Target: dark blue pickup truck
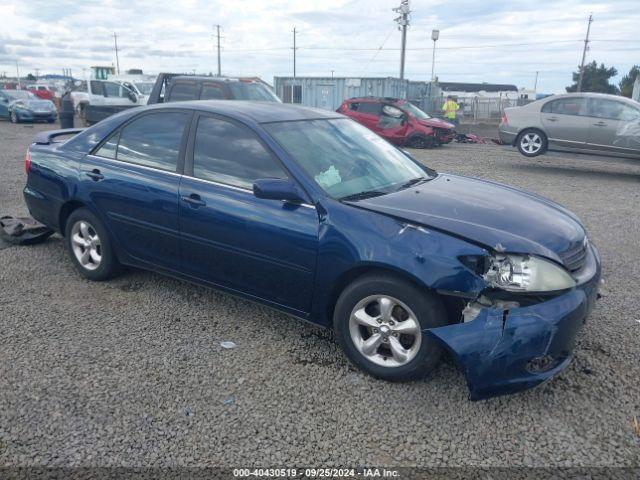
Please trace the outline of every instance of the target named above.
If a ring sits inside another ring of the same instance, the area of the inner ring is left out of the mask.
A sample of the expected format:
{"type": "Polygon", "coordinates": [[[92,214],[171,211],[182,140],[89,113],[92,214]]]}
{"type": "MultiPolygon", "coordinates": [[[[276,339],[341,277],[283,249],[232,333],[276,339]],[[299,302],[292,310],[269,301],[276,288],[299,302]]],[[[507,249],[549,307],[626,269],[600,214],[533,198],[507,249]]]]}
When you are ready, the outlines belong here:
{"type": "Polygon", "coordinates": [[[548,380],[568,364],[576,335],[595,303],[600,277],[600,256],[576,216],[557,204],[533,194],[490,182],[435,172],[360,125],[338,113],[276,103],[201,101],[154,105],[120,113],[84,131],[45,132],[29,147],[26,163],[28,178],[23,194],[33,217],[63,234],[73,265],[88,279],[105,280],[121,272],[122,265],[144,268],[242,296],[331,329],[352,363],[378,378],[396,381],[421,378],[435,368],[444,352],[449,352],[467,377],[472,399],[514,392],[548,380]],[[55,142],[63,135],[76,134],[65,142],[55,142]]]}

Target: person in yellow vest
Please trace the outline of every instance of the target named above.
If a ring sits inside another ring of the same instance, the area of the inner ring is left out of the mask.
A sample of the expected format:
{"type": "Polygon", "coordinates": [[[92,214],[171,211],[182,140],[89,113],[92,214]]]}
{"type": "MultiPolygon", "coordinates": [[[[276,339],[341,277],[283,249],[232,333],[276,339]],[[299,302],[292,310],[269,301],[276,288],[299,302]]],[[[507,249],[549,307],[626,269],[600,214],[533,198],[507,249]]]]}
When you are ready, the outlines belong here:
{"type": "Polygon", "coordinates": [[[442,111],[444,112],[444,116],[446,120],[453,124],[457,126],[458,125],[457,112],[459,109],[459,105],[454,101],[452,96],[448,95],[446,100],[442,107],[442,111]]]}

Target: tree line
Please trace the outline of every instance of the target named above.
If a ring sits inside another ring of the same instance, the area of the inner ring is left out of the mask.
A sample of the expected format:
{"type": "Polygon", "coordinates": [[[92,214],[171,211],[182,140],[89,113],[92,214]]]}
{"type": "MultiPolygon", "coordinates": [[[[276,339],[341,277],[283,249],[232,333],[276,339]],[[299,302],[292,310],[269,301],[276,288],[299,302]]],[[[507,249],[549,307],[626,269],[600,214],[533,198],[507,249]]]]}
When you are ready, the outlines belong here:
{"type": "MultiPolygon", "coordinates": [[[[626,97],[631,98],[635,81],[640,72],[640,66],[634,65],[627,74],[623,76],[618,85],[610,83],[610,79],[618,74],[618,70],[614,67],[606,67],[602,62],[599,66],[595,60],[590,63],[586,65],[585,64],[581,91],[586,92],[593,92],[611,94],[618,94],[626,97]]],[[[565,88],[568,93],[577,92],[577,85],[579,77],[579,72],[573,72],[573,84],[565,88]]]]}

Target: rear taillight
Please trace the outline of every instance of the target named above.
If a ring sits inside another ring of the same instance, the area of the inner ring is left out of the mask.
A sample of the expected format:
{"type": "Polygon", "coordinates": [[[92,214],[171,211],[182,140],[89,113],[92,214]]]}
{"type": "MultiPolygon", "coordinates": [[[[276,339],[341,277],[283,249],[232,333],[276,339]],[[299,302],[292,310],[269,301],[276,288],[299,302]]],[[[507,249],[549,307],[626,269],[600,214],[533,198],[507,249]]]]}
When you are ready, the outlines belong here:
{"type": "Polygon", "coordinates": [[[31,164],[30,155],[29,149],[27,149],[25,157],[25,171],[27,174],[29,173],[31,164]]]}
{"type": "Polygon", "coordinates": [[[508,120],[506,112],[505,111],[502,115],[501,120],[501,125],[505,125],[508,124],[508,120]]]}

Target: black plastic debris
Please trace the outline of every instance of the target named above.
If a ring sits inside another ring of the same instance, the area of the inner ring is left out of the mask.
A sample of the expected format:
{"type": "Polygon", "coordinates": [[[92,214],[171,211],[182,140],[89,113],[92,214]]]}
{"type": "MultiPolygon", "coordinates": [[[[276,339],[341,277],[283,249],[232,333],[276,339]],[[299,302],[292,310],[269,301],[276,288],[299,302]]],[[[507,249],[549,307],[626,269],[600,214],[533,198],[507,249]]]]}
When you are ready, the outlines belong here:
{"type": "Polygon", "coordinates": [[[32,245],[42,242],[54,233],[54,231],[30,217],[22,217],[2,216],[0,219],[0,237],[4,242],[16,245],[32,245]]]}

